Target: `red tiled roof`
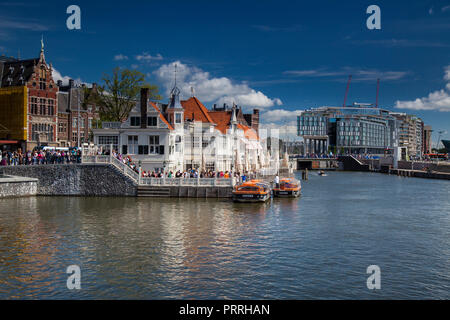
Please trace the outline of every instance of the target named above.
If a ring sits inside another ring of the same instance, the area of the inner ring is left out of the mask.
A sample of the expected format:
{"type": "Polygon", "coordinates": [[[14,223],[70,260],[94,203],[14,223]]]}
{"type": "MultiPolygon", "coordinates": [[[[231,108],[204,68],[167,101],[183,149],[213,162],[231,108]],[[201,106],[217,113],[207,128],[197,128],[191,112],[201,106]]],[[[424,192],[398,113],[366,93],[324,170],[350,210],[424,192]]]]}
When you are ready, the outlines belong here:
{"type": "Polygon", "coordinates": [[[224,134],[226,134],[230,124],[232,113],[231,111],[209,111],[209,115],[216,124],[216,129],[220,131],[224,134]]]}
{"type": "Polygon", "coordinates": [[[172,126],[163,115],[159,109],[156,105],[156,104],[150,101],[150,105],[159,113],[159,116],[162,121],[167,124],[167,125],[170,130],[174,130],[174,128],[172,126]]]}
{"type": "Polygon", "coordinates": [[[189,119],[192,120],[204,122],[214,123],[214,122],[209,115],[208,110],[196,97],[191,97],[190,99],[183,101],[181,101],[181,105],[183,106],[184,110],[184,119],[187,120],[189,119]]]}
{"type": "Polygon", "coordinates": [[[255,130],[254,129],[244,125],[240,124],[237,125],[238,128],[243,130],[244,131],[244,135],[247,139],[254,140],[259,140],[259,138],[255,130]]]}

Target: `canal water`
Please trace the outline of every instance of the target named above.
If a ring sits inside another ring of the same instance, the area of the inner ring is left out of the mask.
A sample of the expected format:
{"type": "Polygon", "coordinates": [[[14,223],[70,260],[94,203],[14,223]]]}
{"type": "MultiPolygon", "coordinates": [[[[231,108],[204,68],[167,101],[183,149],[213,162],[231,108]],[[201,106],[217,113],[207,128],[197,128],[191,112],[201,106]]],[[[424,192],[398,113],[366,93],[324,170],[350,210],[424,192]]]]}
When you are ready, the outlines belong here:
{"type": "Polygon", "coordinates": [[[378,174],[332,172],[325,178],[310,172],[310,180],[303,183],[303,196],[299,199],[275,199],[265,204],[234,204],[227,200],[203,199],[166,199],[39,197],[0,200],[0,298],[15,299],[94,299],[112,298],[131,299],[416,299],[422,298],[450,299],[450,183],[446,181],[408,178],[378,174]],[[68,291],[66,267],[77,264],[81,270],[81,290],[68,291]],[[381,272],[381,289],[374,291],[367,289],[367,268],[371,265],[379,265],[381,272]]]}

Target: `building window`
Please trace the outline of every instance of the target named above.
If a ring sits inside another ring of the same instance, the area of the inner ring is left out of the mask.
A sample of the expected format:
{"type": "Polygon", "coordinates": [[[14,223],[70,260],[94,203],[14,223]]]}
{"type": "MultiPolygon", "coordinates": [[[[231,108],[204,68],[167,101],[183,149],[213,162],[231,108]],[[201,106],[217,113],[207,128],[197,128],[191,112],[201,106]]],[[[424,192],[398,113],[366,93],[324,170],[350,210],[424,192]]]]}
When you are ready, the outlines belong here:
{"type": "Polygon", "coordinates": [[[54,114],[54,100],[52,99],[48,99],[48,115],[49,115],[53,116],[54,114]]]}
{"type": "Polygon", "coordinates": [[[30,112],[33,114],[37,114],[38,112],[38,99],[35,97],[31,97],[30,104],[30,112]]]}
{"type": "Polygon", "coordinates": [[[159,154],[160,152],[160,147],[159,136],[149,136],[149,153],[152,154],[159,154]]]}
{"type": "Polygon", "coordinates": [[[59,133],[63,133],[67,132],[67,123],[60,122],[58,125],[58,127],[59,133]]]}
{"type": "MultiPolygon", "coordinates": [[[[118,143],[119,139],[118,136],[99,136],[98,139],[98,145],[102,147],[103,150],[109,150],[111,145],[112,145],[114,150],[118,150],[118,143]]],[[[126,154],[126,152],[122,152],[125,154],[126,154]]]]}
{"type": "Polygon", "coordinates": [[[128,136],[128,154],[138,154],[138,136],[128,136]]]}
{"type": "Polygon", "coordinates": [[[41,66],[41,67],[39,75],[39,79],[40,89],[42,90],[46,90],[46,71],[45,66],[41,66]]]}
{"type": "Polygon", "coordinates": [[[177,152],[179,152],[183,151],[181,149],[182,139],[180,135],[177,135],[175,138],[175,151],[177,152]]]}
{"type": "Polygon", "coordinates": [[[130,126],[140,126],[140,119],[142,118],[138,117],[130,117],[130,126]]]}
{"type": "Polygon", "coordinates": [[[175,123],[177,124],[181,124],[182,122],[182,114],[180,113],[176,113],[175,116],[175,123]]]}
{"type": "Polygon", "coordinates": [[[46,99],[41,98],[40,101],[40,115],[45,115],[46,113],[46,99]]]}
{"type": "Polygon", "coordinates": [[[88,129],[92,129],[92,119],[88,119],[88,129]]]}
{"type": "Polygon", "coordinates": [[[78,124],[78,118],[73,118],[72,121],[72,126],[73,128],[77,128],[78,124]]]}
{"type": "Polygon", "coordinates": [[[148,126],[155,127],[157,126],[157,117],[148,117],[147,121],[148,119],[148,126]]]}
{"type": "Polygon", "coordinates": [[[141,155],[147,155],[149,152],[149,146],[147,145],[139,145],[138,149],[138,153],[141,155]]]}

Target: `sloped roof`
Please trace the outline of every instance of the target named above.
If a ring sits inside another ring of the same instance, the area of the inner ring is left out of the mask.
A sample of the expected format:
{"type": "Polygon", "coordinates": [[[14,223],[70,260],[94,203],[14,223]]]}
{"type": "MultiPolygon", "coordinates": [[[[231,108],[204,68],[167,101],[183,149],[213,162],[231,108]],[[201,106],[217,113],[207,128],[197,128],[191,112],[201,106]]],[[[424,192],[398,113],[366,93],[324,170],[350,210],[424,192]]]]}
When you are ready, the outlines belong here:
{"type": "MultiPolygon", "coordinates": [[[[209,111],[209,114],[216,124],[216,129],[218,129],[221,133],[226,134],[228,129],[230,128],[231,124],[232,111],[209,111]]],[[[252,128],[242,123],[238,123],[237,128],[244,131],[244,135],[247,139],[254,140],[259,140],[257,132],[252,128]]]]}
{"type": "Polygon", "coordinates": [[[209,112],[207,108],[195,97],[191,97],[190,99],[183,101],[181,101],[181,105],[183,106],[184,110],[184,119],[187,120],[189,119],[192,120],[204,122],[214,123],[209,114],[209,112]]]}
{"type": "Polygon", "coordinates": [[[19,86],[23,86],[27,82],[28,82],[32,74],[33,74],[35,65],[39,63],[39,58],[34,59],[22,60],[8,61],[2,62],[3,66],[3,70],[0,81],[1,83],[1,87],[19,86]],[[13,79],[12,80],[10,85],[9,79],[13,79]],[[21,82],[23,78],[23,83],[21,82]]]}
{"type": "Polygon", "coordinates": [[[244,135],[247,139],[252,140],[259,140],[259,139],[258,135],[254,129],[247,126],[241,124],[237,124],[237,126],[238,128],[243,130],[244,131],[244,135]]]}
{"type": "Polygon", "coordinates": [[[209,115],[212,120],[216,123],[216,129],[220,131],[221,133],[226,134],[231,122],[232,111],[209,111],[209,115]]]}
{"type": "Polygon", "coordinates": [[[170,130],[174,130],[173,126],[171,125],[161,112],[155,103],[151,101],[149,101],[149,105],[153,107],[159,114],[160,119],[165,123],[166,123],[168,127],[170,130]]]}

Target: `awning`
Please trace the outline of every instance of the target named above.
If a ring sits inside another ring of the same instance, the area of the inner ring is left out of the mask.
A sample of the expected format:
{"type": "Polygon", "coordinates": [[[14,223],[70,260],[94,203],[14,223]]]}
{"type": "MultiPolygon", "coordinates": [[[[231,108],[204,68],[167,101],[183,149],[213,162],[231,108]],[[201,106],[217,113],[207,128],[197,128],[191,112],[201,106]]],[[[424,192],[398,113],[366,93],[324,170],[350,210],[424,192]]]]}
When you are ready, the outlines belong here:
{"type": "Polygon", "coordinates": [[[19,142],[20,141],[14,140],[0,140],[0,144],[18,144],[19,142]]]}

